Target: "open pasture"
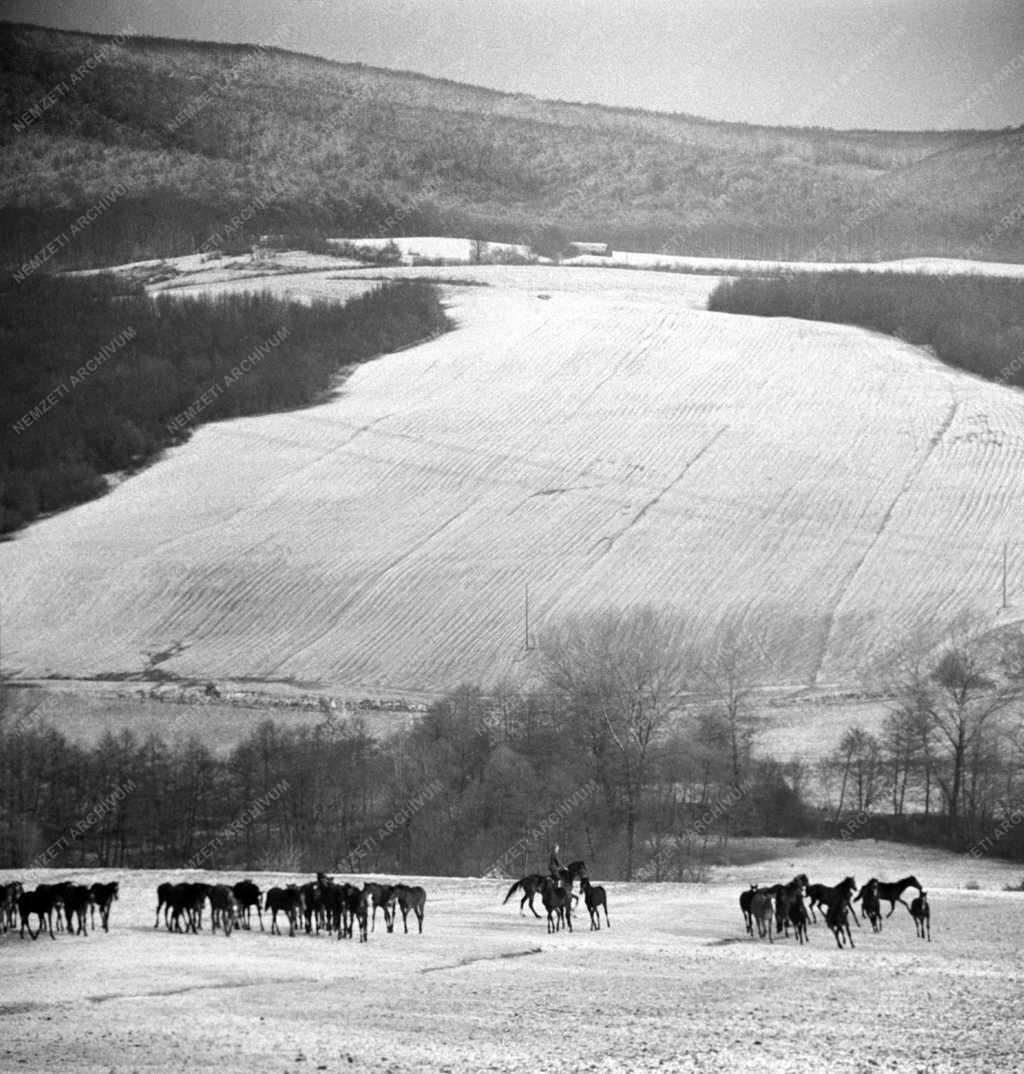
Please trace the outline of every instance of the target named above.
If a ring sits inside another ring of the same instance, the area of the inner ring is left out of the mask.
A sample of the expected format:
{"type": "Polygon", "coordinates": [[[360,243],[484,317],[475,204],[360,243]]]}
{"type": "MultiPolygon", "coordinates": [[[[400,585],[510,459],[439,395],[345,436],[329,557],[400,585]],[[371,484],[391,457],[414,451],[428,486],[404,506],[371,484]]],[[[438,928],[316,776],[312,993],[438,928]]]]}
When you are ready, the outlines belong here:
{"type": "MultiPolygon", "coordinates": [[[[581,911],[574,931],[547,936],[543,921],[518,916],[516,901],[501,905],[509,880],[418,877],[428,892],[424,935],[384,934],[380,919],[367,944],[311,936],[279,937],[266,933],[175,935],[153,927],[156,883],[186,876],[172,871],[76,873],[77,879],[119,879],[122,888],[108,934],[20,941],[15,933],[0,938],[5,983],[0,995],[0,1064],[5,1070],[106,1072],[212,1069],[225,1073],[297,1071],[523,1071],[545,1069],[557,1056],[582,1071],[799,1071],[827,1069],[838,1071],[1011,1071],[1019,1069],[1024,1050],[1017,1028],[1024,1013],[1018,933],[1022,897],[998,889],[1019,875],[1001,863],[977,862],[984,889],[964,891],[961,863],[955,856],[883,844],[851,843],[842,853],[775,840],[771,860],[719,870],[708,885],[607,883],[611,928],[592,933],[581,911]],[[840,951],[821,924],[811,926],[809,944],[748,940],[736,898],[747,881],[788,880],[797,866],[831,883],[853,870],[859,883],[909,861],[930,891],[933,941],[918,940],[909,913],[899,905],[880,933],[854,928],[855,949],[840,951]]],[[[253,873],[263,889],[290,877],[253,873]]]]}

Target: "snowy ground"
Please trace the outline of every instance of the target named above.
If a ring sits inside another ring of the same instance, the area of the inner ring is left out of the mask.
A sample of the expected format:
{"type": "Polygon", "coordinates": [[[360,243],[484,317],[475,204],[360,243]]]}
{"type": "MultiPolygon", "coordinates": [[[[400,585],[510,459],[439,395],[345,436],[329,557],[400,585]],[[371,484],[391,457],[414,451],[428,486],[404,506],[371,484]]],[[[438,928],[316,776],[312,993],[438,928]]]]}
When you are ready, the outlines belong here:
{"type": "MultiPolygon", "coordinates": [[[[123,887],[109,934],[20,941],[16,933],[0,938],[5,971],[0,992],[0,1070],[107,1072],[213,1070],[226,1074],[301,1072],[537,1071],[567,1067],[574,1071],[828,1071],[1012,1072],[1024,1063],[1022,965],[1017,935],[1024,895],[1001,892],[1002,883],[1020,881],[1019,869],[945,855],[882,844],[851,844],[836,851],[777,841],[773,861],[718,870],[708,885],[607,884],[612,929],[591,933],[582,917],[575,932],[548,936],[543,921],[520,917],[513,902],[501,905],[508,881],[420,878],[429,892],[424,935],[375,932],[367,945],[316,937],[261,934],[179,936],[152,929],[156,883],[185,875],[169,872],[75,873],[81,881],[116,876],[123,887]],[[855,950],[839,951],[822,925],[812,926],[808,946],[746,940],[736,901],[749,880],[786,880],[798,870],[832,884],[851,871],[860,883],[872,875],[893,879],[914,871],[928,889],[933,913],[933,943],[917,940],[908,912],[899,906],[880,935],[854,929],[855,950]],[[981,882],[981,890],[963,890],[968,879],[981,882]]],[[[261,885],[289,878],[265,875],[261,885]]]]}
{"type": "MultiPolygon", "coordinates": [[[[182,677],[293,681],[359,697],[376,691],[428,696],[462,683],[531,676],[531,655],[523,652],[524,586],[530,584],[532,633],[562,616],[609,604],[664,603],[705,622],[739,611],[767,623],[778,682],[823,686],[856,681],[880,649],[932,617],[944,622],[967,605],[994,612],[1001,596],[1003,541],[1009,542],[1010,622],[1021,617],[1024,505],[1024,394],[944,367],[922,350],[848,326],[707,313],[704,306],[715,277],[586,268],[459,266],[389,270],[387,277],[440,276],[457,331],[356,369],[336,398],[320,407],[202,426],[188,443],[101,499],[36,524],[0,549],[7,668],[24,678],[140,674],[158,653],[161,672],[182,677]]],[[[232,282],[218,261],[174,282],[178,293],[262,287],[295,297],[353,294],[372,285],[380,271],[286,272],[232,282]]]]}

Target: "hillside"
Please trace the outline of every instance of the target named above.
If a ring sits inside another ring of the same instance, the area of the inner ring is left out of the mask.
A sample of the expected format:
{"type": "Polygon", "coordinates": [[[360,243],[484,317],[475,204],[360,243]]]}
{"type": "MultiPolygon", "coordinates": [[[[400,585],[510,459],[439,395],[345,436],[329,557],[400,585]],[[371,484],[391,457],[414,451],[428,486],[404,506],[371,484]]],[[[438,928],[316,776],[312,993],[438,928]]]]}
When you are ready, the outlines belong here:
{"type": "MultiPolygon", "coordinates": [[[[259,232],[304,231],[339,234],[481,234],[494,239],[536,239],[552,228],[630,249],[727,256],[844,259],[938,255],[961,256],[1024,198],[1022,132],[889,132],[774,129],[633,110],[548,101],[249,45],[234,46],[140,38],[127,41],[0,23],[2,146],[6,165],[0,185],[0,237],[7,265],[22,265],[103,198],[106,203],[83,233],[54,253],[51,265],[85,264],[188,253],[222,230],[232,215],[247,210],[246,223],[227,244],[241,249],[259,232]]],[[[988,237],[979,255],[991,260],[1024,258],[1019,226],[988,237]]]]}
{"type": "MultiPolygon", "coordinates": [[[[611,603],[665,602],[708,623],[739,611],[766,623],[778,683],[854,683],[879,647],[933,616],[944,622],[966,605],[994,612],[1000,599],[1002,544],[1024,524],[1018,478],[1024,461],[1024,395],[942,366],[921,349],[852,327],[708,313],[703,307],[716,278],[605,269],[472,267],[444,269],[447,278],[483,281],[488,287],[443,287],[457,331],[355,371],[342,396],[309,410],[207,425],[163,461],[97,501],[32,526],[0,554],[7,669],[23,677],[158,677],[273,680],[325,685],[350,696],[433,692],[530,673],[530,654],[523,651],[523,586],[530,584],[532,632],[564,615],[611,603]]],[[[268,276],[276,294],[350,294],[371,284],[345,272],[268,276]]],[[[1010,544],[1010,578],[1019,578],[1021,548],[1010,544]]],[[[437,269],[395,269],[391,276],[437,275],[437,269]]],[[[1008,617],[1019,617],[1020,593],[1011,590],[1008,617]]]]}

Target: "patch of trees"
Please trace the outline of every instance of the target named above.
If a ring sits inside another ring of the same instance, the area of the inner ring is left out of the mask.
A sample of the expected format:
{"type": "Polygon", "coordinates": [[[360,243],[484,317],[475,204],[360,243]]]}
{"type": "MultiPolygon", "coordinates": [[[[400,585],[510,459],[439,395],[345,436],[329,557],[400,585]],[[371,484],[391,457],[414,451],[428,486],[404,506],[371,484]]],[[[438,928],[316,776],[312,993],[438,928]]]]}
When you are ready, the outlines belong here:
{"type": "Polygon", "coordinates": [[[105,473],[138,470],[165,448],[183,441],[202,422],[300,407],[319,399],[352,366],[449,328],[436,288],[416,280],[385,285],[343,305],[328,302],[294,303],[263,294],[228,295],[213,299],[160,295],[154,298],[112,276],[54,277],[39,272],[0,294],[0,376],[5,388],[0,400],[0,532],[11,532],[39,517],[94,497],[106,489],[105,473]]]}
{"type": "Polygon", "coordinates": [[[931,347],[942,361],[990,380],[1024,387],[1024,281],[975,275],[946,277],[937,275],[852,272],[794,274],[769,278],[749,277],[721,283],[709,297],[709,310],[773,317],[782,316],[856,325],[896,336],[914,344],[931,347]]]}
{"type": "Polygon", "coordinates": [[[855,816],[858,836],[898,836],[964,849],[989,841],[985,849],[1006,856],[1024,857],[1024,640],[1019,633],[990,632],[968,617],[961,617],[944,633],[922,632],[887,655],[877,671],[892,702],[883,730],[876,736],[855,725],[847,730],[835,751],[820,765],[820,775],[832,804],[834,824],[855,816]]]}
{"type": "MultiPolygon", "coordinates": [[[[316,728],[290,728],[267,719],[227,755],[214,755],[197,736],[185,737],[171,720],[167,736],[110,735],[92,747],[74,744],[27,713],[0,725],[0,862],[7,867],[30,868],[58,846],[57,865],[182,866],[202,852],[209,867],[455,874],[520,874],[544,867],[551,844],[588,861],[604,875],[676,880],[697,878],[731,832],[753,834],[790,830],[803,808],[786,783],[786,766],[753,759],[750,715],[735,676],[747,673],[750,651],[724,636],[698,654],[686,625],[644,608],[621,619],[603,615],[569,623],[545,643],[545,680],[532,691],[506,686],[486,695],[473,686],[462,686],[432,706],[411,728],[382,741],[370,737],[357,719],[328,715],[316,728]],[[676,692],[684,685],[712,690],[695,714],[682,716],[676,692]],[[134,787],[91,824],[80,823],[94,805],[129,783],[134,787]]],[[[198,707],[181,726],[192,729],[202,717],[198,707]]]]}
{"type": "Polygon", "coordinates": [[[852,728],[815,774],[808,763],[757,755],[754,689],[768,660],[758,630],[732,623],[709,635],[657,609],[641,608],[619,615],[600,613],[565,621],[541,639],[542,673],[531,689],[506,684],[487,694],[467,684],[434,703],[416,723],[386,739],[371,737],[358,719],[327,714],[317,726],[296,728],[266,719],[229,753],[215,754],[189,731],[201,725],[201,705],[169,724],[167,735],[111,734],[91,748],[74,744],[28,712],[0,722],[0,865],[18,869],[36,866],[54,849],[60,866],[182,867],[190,862],[214,868],[456,875],[519,875],[544,870],[552,843],[604,876],[645,880],[701,880],[712,863],[729,860],[733,836],[893,837],[1024,859],[1024,731],[1020,635],[998,637],[958,626],[936,644],[905,646],[887,663],[882,680],[892,690],[892,713],[881,737],[852,728]],[[825,790],[826,804],[816,804],[815,775],[825,790]]]}

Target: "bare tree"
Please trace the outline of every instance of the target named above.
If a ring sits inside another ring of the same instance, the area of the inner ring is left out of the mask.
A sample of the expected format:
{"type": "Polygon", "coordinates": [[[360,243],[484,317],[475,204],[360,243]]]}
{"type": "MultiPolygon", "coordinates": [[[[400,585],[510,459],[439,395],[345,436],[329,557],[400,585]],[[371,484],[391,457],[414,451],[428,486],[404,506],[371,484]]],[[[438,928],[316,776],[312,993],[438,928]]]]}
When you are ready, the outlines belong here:
{"type": "Polygon", "coordinates": [[[928,636],[919,637],[915,645],[907,646],[894,663],[896,673],[893,683],[901,712],[915,717],[919,741],[926,742],[937,758],[934,774],[942,793],[950,838],[958,838],[966,814],[976,812],[984,781],[984,772],[993,762],[993,744],[1006,730],[1004,720],[1022,696],[1022,648],[1018,637],[1001,638],[976,617],[962,616],[932,645],[922,645],[928,636]]]}
{"type": "Polygon", "coordinates": [[[767,630],[763,624],[743,622],[735,618],[727,618],[700,643],[697,681],[701,690],[708,698],[707,729],[724,745],[729,761],[733,786],[738,787],[750,764],[751,751],[756,728],[754,701],[757,688],[763,684],[773,666],[766,645],[767,630]]]}
{"type": "Polygon", "coordinates": [[[842,814],[849,792],[853,798],[858,813],[869,810],[879,794],[882,770],[880,745],[876,738],[859,726],[853,726],[846,731],[836,750],[826,758],[822,768],[823,774],[841,780],[836,813],[836,820],[842,814]]]}
{"type": "Polygon", "coordinates": [[[595,776],[606,787],[606,793],[620,803],[625,823],[626,879],[633,875],[637,825],[646,791],[653,776],[656,747],[680,705],[680,695],[691,685],[694,661],[692,641],[686,624],[674,615],[648,606],[624,612],[606,611],[566,621],[539,639],[550,688],[562,701],[581,746],[589,753],[595,776]]]}

